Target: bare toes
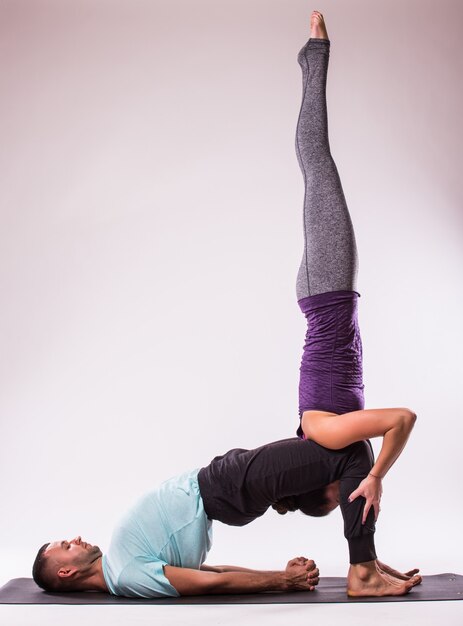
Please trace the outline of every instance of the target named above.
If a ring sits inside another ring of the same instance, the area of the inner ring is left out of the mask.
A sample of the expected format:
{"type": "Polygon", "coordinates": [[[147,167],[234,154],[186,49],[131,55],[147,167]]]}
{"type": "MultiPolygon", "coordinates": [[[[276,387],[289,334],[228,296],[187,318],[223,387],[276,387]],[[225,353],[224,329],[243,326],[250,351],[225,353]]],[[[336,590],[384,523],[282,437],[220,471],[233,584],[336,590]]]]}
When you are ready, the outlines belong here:
{"type": "Polygon", "coordinates": [[[411,577],[418,573],[420,569],[416,568],[404,573],[406,574],[404,575],[411,577]]]}

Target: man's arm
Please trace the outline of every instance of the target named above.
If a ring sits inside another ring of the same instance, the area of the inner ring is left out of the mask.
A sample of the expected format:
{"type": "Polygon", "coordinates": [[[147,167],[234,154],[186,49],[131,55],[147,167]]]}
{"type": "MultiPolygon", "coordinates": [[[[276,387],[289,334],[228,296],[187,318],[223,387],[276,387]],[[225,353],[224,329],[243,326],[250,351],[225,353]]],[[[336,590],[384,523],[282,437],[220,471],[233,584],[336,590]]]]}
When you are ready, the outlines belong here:
{"type": "Polygon", "coordinates": [[[206,564],[202,564],[200,568],[201,571],[205,571],[218,573],[231,572],[242,572],[255,573],[259,572],[262,573],[262,570],[257,570],[235,566],[227,565],[221,565],[211,566],[206,564]]]}
{"type": "Polygon", "coordinates": [[[313,591],[319,580],[319,572],[314,561],[299,557],[289,562],[285,570],[281,571],[267,571],[249,570],[241,571],[245,568],[237,568],[230,571],[222,571],[198,570],[164,565],[164,574],[172,586],[177,590],[180,595],[195,595],[247,593],[254,593],[268,591],[313,591]]]}

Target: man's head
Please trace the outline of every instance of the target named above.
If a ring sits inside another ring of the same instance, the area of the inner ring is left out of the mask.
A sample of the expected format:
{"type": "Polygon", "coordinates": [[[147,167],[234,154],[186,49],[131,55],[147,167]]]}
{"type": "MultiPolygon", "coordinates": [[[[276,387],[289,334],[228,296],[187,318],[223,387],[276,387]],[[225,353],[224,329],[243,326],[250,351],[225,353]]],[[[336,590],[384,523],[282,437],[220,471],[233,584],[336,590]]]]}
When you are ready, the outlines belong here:
{"type": "Polygon", "coordinates": [[[40,548],[33,565],[32,574],[35,582],[46,591],[59,591],[82,590],[91,588],[90,581],[95,572],[95,564],[102,555],[100,548],[85,542],[79,536],[69,541],[64,540],[45,544],[40,548]]]}
{"type": "Polygon", "coordinates": [[[339,505],[339,479],[321,488],[302,495],[286,497],[271,506],[279,513],[284,514],[289,511],[294,511],[298,510],[307,515],[319,517],[328,515],[332,511],[339,505]]]}

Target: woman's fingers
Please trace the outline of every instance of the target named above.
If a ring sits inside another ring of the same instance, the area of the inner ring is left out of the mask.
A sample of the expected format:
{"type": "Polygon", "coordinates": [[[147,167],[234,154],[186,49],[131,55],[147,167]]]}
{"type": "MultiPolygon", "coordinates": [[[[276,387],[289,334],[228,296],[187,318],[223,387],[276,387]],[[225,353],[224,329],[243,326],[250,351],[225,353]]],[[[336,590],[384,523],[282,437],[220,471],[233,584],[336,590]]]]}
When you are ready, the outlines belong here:
{"type": "Polygon", "coordinates": [[[379,511],[377,511],[377,503],[372,500],[374,499],[367,499],[366,504],[364,508],[362,522],[363,526],[365,524],[369,513],[372,506],[375,514],[375,521],[376,521],[379,511]]]}
{"type": "Polygon", "coordinates": [[[366,522],[366,521],[369,511],[371,507],[371,502],[368,502],[368,500],[364,508],[362,522],[363,526],[366,522]]]}
{"type": "Polygon", "coordinates": [[[363,514],[362,523],[363,524],[365,524],[371,507],[373,507],[375,515],[375,523],[377,520],[379,515],[380,509],[379,501],[374,501],[373,499],[369,499],[366,503],[363,514]]]}
{"type": "Polygon", "coordinates": [[[373,486],[367,482],[367,479],[364,479],[357,489],[352,492],[348,498],[348,502],[350,503],[360,496],[366,499],[362,517],[362,525],[365,524],[370,510],[373,506],[376,521],[378,518],[380,510],[381,489],[378,489],[377,485],[373,486]]]}

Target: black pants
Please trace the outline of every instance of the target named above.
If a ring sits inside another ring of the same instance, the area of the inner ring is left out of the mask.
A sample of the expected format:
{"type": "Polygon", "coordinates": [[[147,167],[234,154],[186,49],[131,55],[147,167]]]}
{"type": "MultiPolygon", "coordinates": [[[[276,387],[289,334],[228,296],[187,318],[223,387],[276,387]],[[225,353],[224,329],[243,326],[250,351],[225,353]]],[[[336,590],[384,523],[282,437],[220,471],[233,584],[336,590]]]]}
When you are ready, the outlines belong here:
{"type": "Polygon", "coordinates": [[[311,493],[337,480],[340,480],[340,504],[344,520],[344,533],[349,545],[350,563],[356,563],[374,560],[376,556],[374,544],[374,510],[370,510],[365,526],[361,523],[365,499],[361,496],[349,504],[348,498],[373,466],[373,456],[369,442],[358,442],[338,451],[329,450],[312,441],[291,438],[274,442],[252,450],[234,449],[221,456],[215,457],[208,466],[201,469],[198,476],[199,485],[206,513],[209,518],[229,525],[244,526],[264,514],[271,505],[285,498],[292,497],[302,511],[310,505],[311,493]]]}

